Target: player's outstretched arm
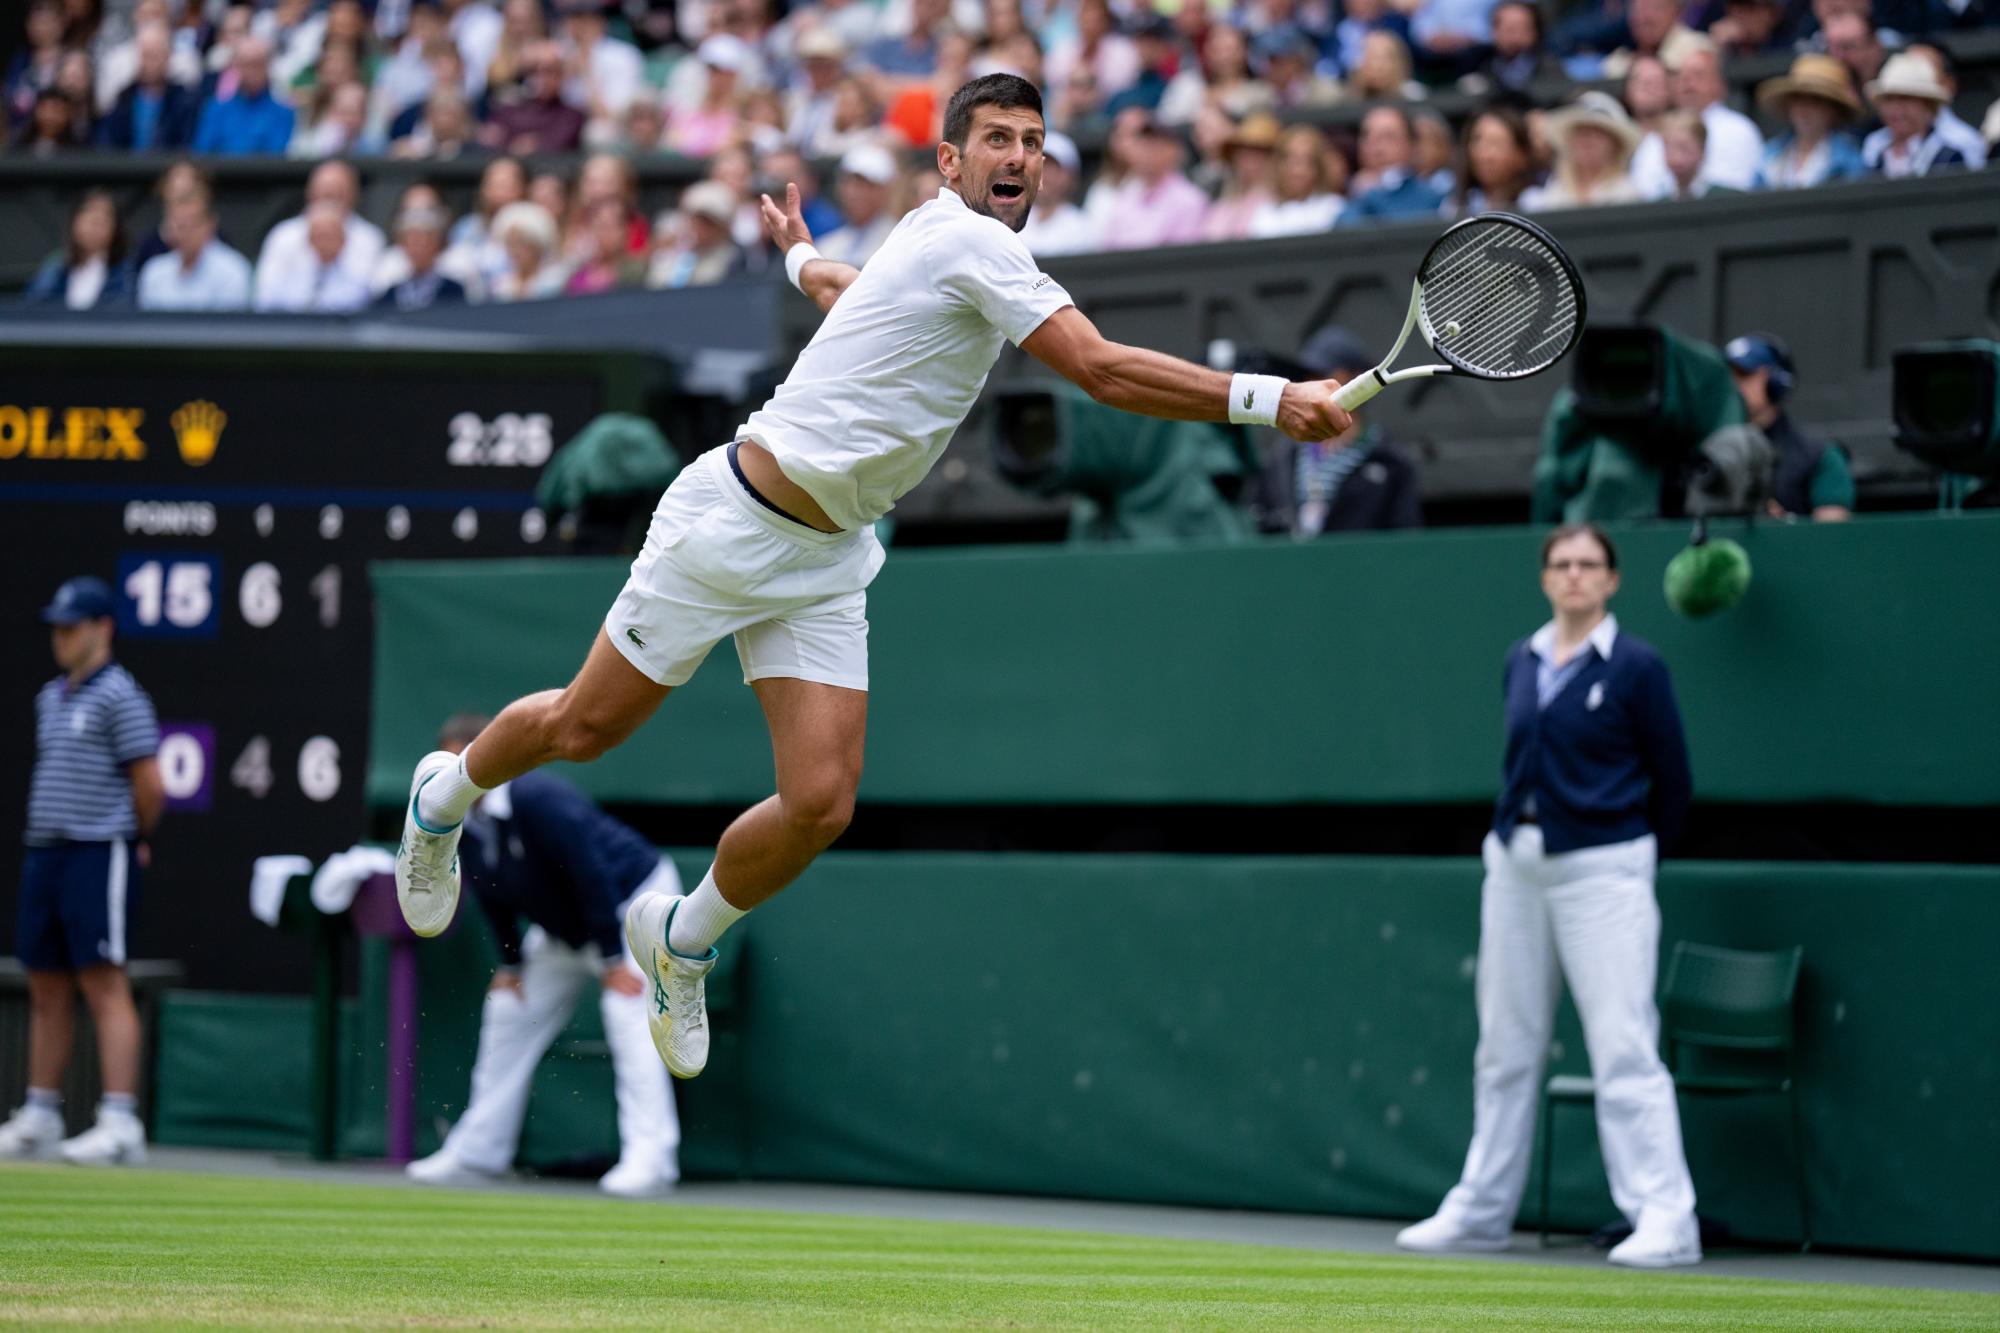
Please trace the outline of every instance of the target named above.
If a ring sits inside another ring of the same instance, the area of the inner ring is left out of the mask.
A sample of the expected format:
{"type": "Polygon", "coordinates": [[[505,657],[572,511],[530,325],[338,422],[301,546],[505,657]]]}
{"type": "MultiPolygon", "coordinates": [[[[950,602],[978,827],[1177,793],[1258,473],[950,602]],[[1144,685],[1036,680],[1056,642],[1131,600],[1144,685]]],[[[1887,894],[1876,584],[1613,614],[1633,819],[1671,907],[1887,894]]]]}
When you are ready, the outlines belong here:
{"type": "Polygon", "coordinates": [[[1020,346],[1033,357],[1089,393],[1095,401],[1127,411],[1160,418],[1199,421],[1263,421],[1276,425],[1287,437],[1304,442],[1322,441],[1341,434],[1352,424],[1348,413],[1333,403],[1334,381],[1285,382],[1268,377],[1233,376],[1158,352],[1105,340],[1089,319],[1071,305],[1050,316],[1020,346]],[[1258,394],[1280,394],[1277,404],[1257,402],[1258,394]]]}
{"type": "Polygon", "coordinates": [[[795,184],[786,186],[786,203],[782,209],[766,194],[760,196],[760,212],[768,233],[782,257],[788,257],[795,246],[804,245],[813,255],[798,272],[795,282],[824,312],[830,310],[841,294],[859,275],[859,268],[818,257],[811,247],[812,237],[802,215],[799,191],[795,184]]]}

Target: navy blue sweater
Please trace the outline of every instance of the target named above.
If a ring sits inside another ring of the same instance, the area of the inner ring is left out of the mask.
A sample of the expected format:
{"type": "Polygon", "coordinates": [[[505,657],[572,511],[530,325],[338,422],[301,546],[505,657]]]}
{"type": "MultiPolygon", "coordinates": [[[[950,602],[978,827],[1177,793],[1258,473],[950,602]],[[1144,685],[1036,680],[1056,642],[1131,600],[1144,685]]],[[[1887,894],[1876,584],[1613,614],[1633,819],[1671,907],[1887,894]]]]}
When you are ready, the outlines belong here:
{"type": "Polygon", "coordinates": [[[1503,673],[1506,731],[1503,789],[1496,806],[1494,830],[1503,843],[1510,839],[1532,794],[1547,853],[1554,854],[1634,839],[1653,832],[1664,848],[1678,836],[1691,798],[1691,772],[1682,723],[1665,663],[1650,645],[1622,631],[1615,639],[1608,663],[1586,644],[1588,659],[1546,709],[1537,708],[1537,658],[1525,639],[1509,650],[1503,673]]]}
{"type": "Polygon", "coordinates": [[[461,861],[465,879],[493,926],[504,966],[517,967],[521,958],[521,918],[574,948],[593,942],[606,961],[619,957],[623,946],[617,908],[659,867],[659,854],[639,834],[597,808],[581,790],[561,778],[539,771],[511,781],[498,801],[490,794],[467,819],[461,861]]]}

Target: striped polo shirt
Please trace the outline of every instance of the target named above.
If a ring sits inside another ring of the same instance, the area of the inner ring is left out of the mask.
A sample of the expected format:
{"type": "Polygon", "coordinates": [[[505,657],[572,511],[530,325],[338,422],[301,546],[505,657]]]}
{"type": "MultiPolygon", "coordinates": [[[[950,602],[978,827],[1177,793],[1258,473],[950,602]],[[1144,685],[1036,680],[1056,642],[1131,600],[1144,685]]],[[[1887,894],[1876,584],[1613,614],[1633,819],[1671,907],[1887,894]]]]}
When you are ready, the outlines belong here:
{"type": "Polygon", "coordinates": [[[37,758],[31,782],[26,840],[29,845],[52,845],[66,841],[106,841],[135,838],[138,830],[126,765],[158,752],[158,727],[152,702],[128,671],[111,662],[75,687],[62,675],[47,683],[37,695],[37,758]]]}

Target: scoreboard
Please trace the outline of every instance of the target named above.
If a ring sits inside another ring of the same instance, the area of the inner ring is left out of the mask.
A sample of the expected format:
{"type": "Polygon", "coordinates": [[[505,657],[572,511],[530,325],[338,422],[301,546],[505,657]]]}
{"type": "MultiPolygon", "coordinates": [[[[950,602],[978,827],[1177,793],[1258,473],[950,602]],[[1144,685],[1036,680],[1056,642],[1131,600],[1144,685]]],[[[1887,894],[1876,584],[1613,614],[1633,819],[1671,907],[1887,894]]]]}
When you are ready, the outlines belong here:
{"type": "Polygon", "coordinates": [[[366,565],[375,559],[549,555],[559,546],[532,493],[543,463],[600,411],[639,409],[650,367],[616,354],[242,346],[5,348],[0,391],[0,729],[0,952],[11,952],[19,847],[33,747],[32,695],[55,670],[37,612],[65,577],[103,577],[117,597],[117,654],[152,696],[162,725],[159,761],[169,806],[134,918],[132,956],[180,958],[193,985],[229,989],[303,989],[304,952],[247,914],[249,869],[257,855],[300,852],[317,860],[365,836],[364,779],[373,633],[366,565]]]}

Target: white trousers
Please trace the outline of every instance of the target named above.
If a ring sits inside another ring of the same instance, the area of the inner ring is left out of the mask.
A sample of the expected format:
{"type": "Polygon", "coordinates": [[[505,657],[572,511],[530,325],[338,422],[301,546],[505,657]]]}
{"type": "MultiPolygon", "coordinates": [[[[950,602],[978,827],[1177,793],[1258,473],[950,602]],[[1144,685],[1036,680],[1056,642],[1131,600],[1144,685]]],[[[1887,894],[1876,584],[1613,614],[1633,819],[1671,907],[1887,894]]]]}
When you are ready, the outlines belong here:
{"type": "Polygon", "coordinates": [[[1654,891],[1658,844],[1650,837],[1557,855],[1545,855],[1541,828],[1522,824],[1505,847],[1489,832],[1485,847],[1476,997],[1480,1034],[1475,1059],[1475,1127],[1463,1174],[1441,1208],[1474,1232],[1505,1234],[1512,1229],[1529,1173],[1539,1095],[1561,984],[1566,977],[1582,1023],[1594,1081],[1599,1136],[1613,1201],[1634,1227],[1644,1212],[1670,1224],[1692,1223],[1695,1197],[1684,1155],[1674,1085],[1659,1055],[1659,1019],[1654,996],[1661,920],[1654,891]]]}
{"type": "MultiPolygon", "coordinates": [[[[504,989],[487,992],[468,1106],[447,1137],[443,1148],[466,1166],[494,1173],[510,1168],[517,1150],[534,1072],[544,1053],[569,1022],[585,984],[599,978],[603,966],[594,945],[575,950],[534,927],[523,936],[520,997],[504,989]]],[[[603,1027],[612,1054],[622,1166],[636,1164],[668,1181],[677,1179],[680,1130],[668,1072],[653,1046],[647,1027],[647,996],[621,994],[604,987],[600,999],[603,1027]]],[[[677,893],[678,880],[663,887],[677,893]]]]}

